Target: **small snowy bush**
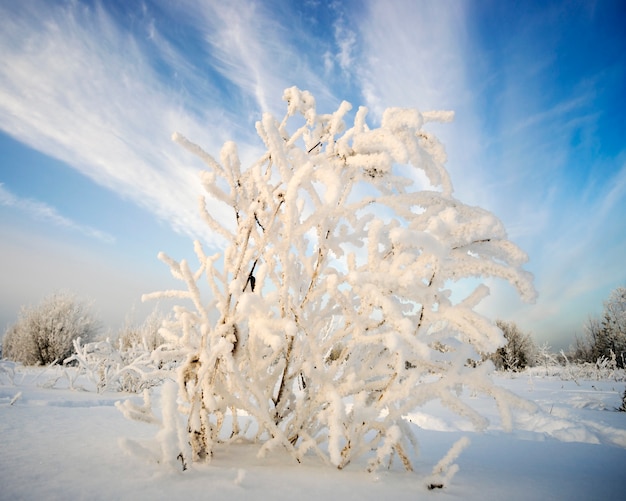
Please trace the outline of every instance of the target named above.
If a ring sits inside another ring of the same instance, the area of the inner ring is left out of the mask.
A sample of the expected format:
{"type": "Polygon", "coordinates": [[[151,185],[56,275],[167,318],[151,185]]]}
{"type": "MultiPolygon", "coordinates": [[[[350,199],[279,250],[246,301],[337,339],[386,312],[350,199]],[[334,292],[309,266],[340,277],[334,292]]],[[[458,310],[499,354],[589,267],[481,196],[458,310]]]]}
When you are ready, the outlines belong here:
{"type": "Polygon", "coordinates": [[[626,379],[626,371],[618,366],[615,353],[610,352],[610,357],[600,357],[594,362],[582,362],[578,360],[571,362],[565,352],[561,351],[561,357],[564,362],[564,366],[559,375],[561,379],[578,381],[579,380],[608,380],[621,381],[626,379]]]}
{"type": "Polygon", "coordinates": [[[110,391],[117,391],[138,393],[148,388],[159,385],[166,376],[160,363],[154,359],[152,351],[148,350],[141,344],[122,349],[118,343],[114,343],[109,339],[84,344],[80,338],[74,341],[74,353],[66,361],[76,366],[79,375],[83,374],[95,385],[97,392],[110,391]]]}
{"type": "MultiPolygon", "coordinates": [[[[161,253],[160,257],[186,288],[148,295],[144,298],[177,297],[183,300],[161,330],[169,350],[163,353],[183,361],[177,373],[178,393],[167,393],[179,403],[163,405],[183,413],[182,428],[188,439],[176,450],[164,447],[183,464],[210,459],[220,444],[251,439],[260,444],[260,454],[281,448],[299,462],[309,453],[340,469],[360,458],[367,458],[370,471],[397,457],[408,471],[413,468],[411,451],[416,450],[417,440],[404,416],[409,411],[436,399],[481,429],[488,421],[460,398],[463,387],[495,397],[506,425],[510,425],[510,407],[527,403],[493,385],[489,376],[493,364],[467,364],[502,346],[504,339],[498,327],[473,309],[490,292],[485,284],[478,284],[466,298],[452,302],[450,287],[463,278],[500,277],[510,282],[527,301],[535,297],[530,275],[521,268],[528,257],[507,239],[502,223],[486,210],[466,205],[454,197],[442,145],[424,127],[425,123],[451,120],[451,113],[388,108],[378,129],[366,125],[366,108],[359,108],[350,128],[343,123],[351,104],[343,102],[333,114],[317,114],[313,96],[294,87],[286,90],[287,114],[281,121],[266,113],[256,128],[268,151],[254,164],[242,169],[235,143],[225,143],[218,161],[177,133],[173,139],[205,161],[207,169],[200,177],[208,194],[233,209],[230,222],[215,218],[201,201],[200,209],[208,226],[228,243],[224,251],[209,256],[196,241],[197,270],[185,260],[179,262],[161,253]],[[212,293],[210,301],[202,297],[201,277],[212,293]]],[[[450,473],[448,462],[436,474],[450,473]]]]}
{"type": "Polygon", "coordinates": [[[28,365],[46,365],[56,362],[62,362],[72,354],[74,340],[78,338],[88,340],[94,337],[98,329],[98,324],[87,305],[81,302],[69,293],[58,292],[44,299],[42,303],[34,307],[26,307],[22,308],[17,322],[8,328],[3,340],[3,357],[28,365]]]}
{"type": "Polygon", "coordinates": [[[78,366],[79,372],[85,374],[99,392],[108,390],[138,393],[148,388],[159,385],[167,375],[166,371],[167,367],[163,364],[163,354],[157,351],[165,341],[159,333],[159,328],[164,319],[156,309],[141,325],[132,325],[129,321],[122,329],[116,342],[112,342],[109,338],[98,342],[89,342],[85,343],[79,338],[74,341],[74,354],[66,361],[78,366]]]}
{"type": "Polygon", "coordinates": [[[164,343],[164,338],[158,333],[164,318],[156,309],[139,325],[134,325],[128,320],[120,332],[118,338],[118,342],[120,350],[127,351],[137,347],[141,347],[147,351],[152,351],[164,343]]]}

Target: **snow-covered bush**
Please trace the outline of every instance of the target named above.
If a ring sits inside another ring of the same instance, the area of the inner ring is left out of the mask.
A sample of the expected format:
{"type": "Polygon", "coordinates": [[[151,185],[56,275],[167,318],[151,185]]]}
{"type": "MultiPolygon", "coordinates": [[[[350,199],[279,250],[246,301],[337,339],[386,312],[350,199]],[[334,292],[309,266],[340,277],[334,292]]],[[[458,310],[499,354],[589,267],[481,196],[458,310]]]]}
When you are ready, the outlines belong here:
{"type": "Polygon", "coordinates": [[[154,352],[148,349],[142,344],[137,344],[123,349],[119,342],[115,343],[108,339],[101,341],[85,343],[79,338],[74,341],[74,353],[66,361],[75,365],[80,375],[84,374],[95,385],[97,392],[110,391],[118,391],[136,393],[160,384],[167,375],[159,361],[152,356],[154,352]]]}
{"type": "Polygon", "coordinates": [[[137,393],[162,383],[163,379],[167,377],[167,369],[171,368],[172,364],[165,366],[162,361],[163,354],[157,351],[165,341],[159,333],[160,326],[164,319],[162,315],[155,309],[141,325],[134,325],[128,321],[119,334],[117,341],[113,342],[108,338],[102,341],[83,343],[81,339],[75,339],[74,344],[74,353],[66,362],[77,365],[79,372],[85,374],[91,382],[95,385],[98,392],[107,390],[137,393]]]}
{"type": "Polygon", "coordinates": [[[626,369],[619,367],[617,361],[615,353],[611,352],[609,357],[600,357],[594,362],[584,362],[577,360],[571,362],[567,354],[561,350],[561,357],[564,362],[563,370],[559,373],[560,379],[577,381],[580,380],[607,380],[622,381],[626,379],[626,369]]]}
{"type": "Polygon", "coordinates": [[[41,304],[33,307],[24,307],[20,312],[17,322],[8,328],[3,340],[3,356],[9,359],[20,362],[26,365],[46,365],[56,362],[62,362],[72,354],[74,340],[78,338],[89,340],[93,338],[98,331],[99,325],[85,303],[81,302],[72,295],[65,292],[57,292],[43,300],[41,304]]]}
{"type": "Polygon", "coordinates": [[[199,267],[159,254],[186,288],[145,295],[145,299],[174,296],[184,300],[161,330],[169,350],[164,354],[184,361],[177,372],[179,405],[190,450],[174,450],[180,462],[209,460],[219,444],[252,438],[261,443],[260,454],[282,448],[300,462],[309,452],[340,469],[361,457],[368,457],[370,471],[397,456],[408,471],[413,468],[409,452],[418,444],[404,413],[436,399],[481,429],[488,421],[460,398],[463,387],[495,397],[506,425],[511,425],[511,406],[527,406],[526,402],[493,385],[489,375],[493,364],[466,364],[500,347],[505,341],[498,327],[473,309],[490,291],[482,282],[460,301],[451,301],[451,286],[465,278],[500,277],[510,282],[527,301],[534,298],[531,276],[521,268],[528,257],[507,239],[503,224],[488,211],[464,204],[453,196],[442,145],[423,126],[429,122],[450,121],[451,113],[392,108],[385,111],[379,128],[368,127],[365,108],[359,108],[349,129],[343,121],[352,106],[344,101],[333,114],[318,114],[311,94],[292,87],[284,92],[288,114],[280,121],[266,113],[256,128],[268,151],[255,164],[243,169],[234,142],[224,144],[219,161],[177,133],[173,139],[202,159],[208,168],[200,177],[208,195],[232,208],[232,221],[223,221],[209,213],[203,200],[199,206],[208,226],[228,243],[223,252],[208,256],[199,241],[194,244],[199,267]],[[201,296],[207,283],[213,296],[208,301],[201,296]],[[242,427],[241,415],[255,423],[251,428],[242,427]]]}
{"type": "Polygon", "coordinates": [[[156,309],[139,325],[135,325],[128,319],[119,334],[118,339],[119,349],[123,351],[127,351],[137,347],[141,347],[148,351],[152,351],[156,349],[164,343],[164,339],[159,332],[161,326],[164,319],[163,315],[156,309]]]}
{"type": "Polygon", "coordinates": [[[497,320],[496,324],[502,331],[505,338],[505,344],[499,348],[489,357],[494,363],[497,369],[519,371],[527,367],[535,365],[538,355],[538,350],[530,334],[522,332],[515,323],[497,320]]]}

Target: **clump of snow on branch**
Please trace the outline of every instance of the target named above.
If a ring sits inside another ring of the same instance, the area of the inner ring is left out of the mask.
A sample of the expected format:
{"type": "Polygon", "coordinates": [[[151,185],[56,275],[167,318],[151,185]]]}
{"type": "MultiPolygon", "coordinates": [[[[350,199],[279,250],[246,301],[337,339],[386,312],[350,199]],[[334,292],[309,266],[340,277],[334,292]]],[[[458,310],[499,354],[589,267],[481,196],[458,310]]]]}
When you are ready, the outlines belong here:
{"type": "MultiPolygon", "coordinates": [[[[534,298],[531,275],[521,268],[527,258],[507,237],[502,223],[488,211],[463,204],[453,196],[452,183],[445,168],[445,149],[425,127],[428,122],[451,120],[452,114],[392,108],[385,112],[379,128],[368,127],[366,107],[357,109],[351,127],[345,124],[352,105],[344,101],[333,114],[317,114],[314,96],[294,87],[284,92],[288,112],[281,121],[266,113],[255,127],[267,151],[256,163],[243,168],[234,142],[225,143],[218,160],[178,133],[173,139],[206,163],[200,179],[209,197],[222,201],[233,210],[229,222],[213,216],[202,199],[199,207],[207,225],[229,243],[222,253],[208,254],[198,241],[194,248],[198,266],[160,254],[184,288],[145,295],[144,299],[167,297],[184,299],[159,331],[166,343],[157,352],[181,363],[176,376],[179,390],[163,394],[177,403],[167,406],[168,429],[165,449],[184,463],[209,460],[222,444],[252,440],[260,444],[259,455],[282,449],[299,462],[311,454],[340,469],[363,457],[371,471],[396,459],[409,471],[418,445],[412,426],[402,417],[415,408],[436,399],[481,430],[488,421],[460,398],[463,388],[493,396],[506,423],[511,423],[511,409],[528,403],[491,384],[491,363],[474,363],[503,344],[502,332],[474,308],[490,292],[484,283],[459,302],[452,302],[450,288],[460,279],[496,277],[509,281],[526,301],[534,298]],[[181,423],[191,452],[185,452],[171,423],[181,423]],[[173,418],[178,411],[185,421],[173,418]],[[210,298],[202,297],[208,286],[210,298]]],[[[465,443],[435,472],[442,478],[453,473],[450,463],[465,443]]]]}

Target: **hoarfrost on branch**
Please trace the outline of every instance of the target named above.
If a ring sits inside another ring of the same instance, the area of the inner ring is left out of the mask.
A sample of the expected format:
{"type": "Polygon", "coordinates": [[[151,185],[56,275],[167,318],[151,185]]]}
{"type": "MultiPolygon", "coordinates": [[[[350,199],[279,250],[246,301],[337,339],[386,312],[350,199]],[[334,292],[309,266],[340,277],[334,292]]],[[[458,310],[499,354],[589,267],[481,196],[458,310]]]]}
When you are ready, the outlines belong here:
{"type": "Polygon", "coordinates": [[[436,399],[481,429],[487,420],[459,398],[462,386],[494,396],[505,420],[510,420],[511,407],[527,404],[492,384],[489,363],[467,363],[497,349],[504,340],[499,328],[473,309],[490,291],[481,283],[464,299],[453,304],[449,287],[463,278],[499,277],[511,283],[525,300],[534,300],[532,276],[521,268],[527,258],[507,237],[502,223],[488,211],[463,204],[453,196],[452,183],[444,166],[445,150],[436,138],[422,127],[429,121],[450,121],[452,114],[392,108],[385,111],[380,128],[368,128],[365,107],[357,109],[351,128],[344,124],[352,105],[344,101],[333,114],[317,114],[313,95],[293,87],[284,92],[288,112],[281,121],[266,113],[255,127],[267,150],[255,164],[243,169],[234,142],[225,143],[218,161],[178,133],[173,138],[207,165],[200,178],[209,196],[232,207],[232,221],[217,220],[207,209],[204,199],[199,206],[207,225],[229,243],[222,253],[208,256],[199,242],[194,245],[199,268],[159,255],[186,289],[149,294],[146,298],[165,296],[191,300],[176,307],[161,331],[167,342],[160,350],[163,357],[181,361],[177,374],[178,395],[168,390],[169,398],[178,398],[184,421],[169,417],[169,423],[184,423],[189,451],[164,446],[181,461],[207,461],[221,444],[252,440],[260,444],[260,456],[273,449],[284,449],[299,462],[309,453],[340,469],[360,457],[366,457],[370,471],[397,458],[410,471],[417,441],[405,413],[436,399]],[[202,297],[200,281],[205,279],[212,294],[210,302],[202,297]]]}

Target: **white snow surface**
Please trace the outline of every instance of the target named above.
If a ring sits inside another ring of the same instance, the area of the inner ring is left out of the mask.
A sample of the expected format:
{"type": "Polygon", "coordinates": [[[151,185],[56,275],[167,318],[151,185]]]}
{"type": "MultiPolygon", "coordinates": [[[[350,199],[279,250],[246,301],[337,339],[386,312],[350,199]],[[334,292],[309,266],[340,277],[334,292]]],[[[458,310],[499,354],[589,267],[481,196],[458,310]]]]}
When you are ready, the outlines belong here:
{"type": "MultiPolygon", "coordinates": [[[[563,380],[538,368],[519,374],[495,374],[496,384],[538,404],[541,410],[530,415],[517,411],[512,432],[503,431],[497,410],[489,397],[466,395],[491,422],[484,432],[476,433],[456,414],[433,402],[405,416],[415,428],[420,445],[419,457],[411,458],[417,470],[407,474],[399,462],[371,474],[366,472],[366,464],[355,463],[341,471],[325,465],[314,455],[297,465],[289,455],[277,449],[262,459],[257,458],[258,445],[236,445],[217,450],[210,464],[191,464],[185,472],[178,464],[158,464],[157,426],[125,419],[114,402],[131,398],[141,405],[142,399],[136,395],[112,392],[97,393],[87,380],[77,379],[72,390],[63,368],[25,368],[3,360],[0,364],[0,500],[60,499],[89,500],[127,499],[332,500],[425,499],[502,500],[573,500],[624,499],[626,488],[626,412],[617,412],[625,386],[623,380],[563,380]],[[460,470],[443,489],[427,490],[434,465],[450,462],[444,457],[453,444],[465,437],[471,443],[451,460],[460,470]]],[[[152,399],[157,409],[161,389],[154,388],[152,399]]]]}

